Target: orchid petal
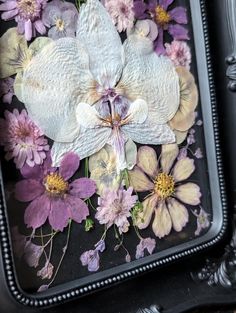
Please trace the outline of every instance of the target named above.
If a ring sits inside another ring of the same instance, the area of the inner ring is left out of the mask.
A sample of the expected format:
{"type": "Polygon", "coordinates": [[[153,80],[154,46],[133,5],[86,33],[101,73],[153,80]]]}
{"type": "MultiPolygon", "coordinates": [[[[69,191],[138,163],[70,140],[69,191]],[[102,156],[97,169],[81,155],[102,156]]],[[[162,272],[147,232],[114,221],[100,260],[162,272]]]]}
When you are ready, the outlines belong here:
{"type": "Polygon", "coordinates": [[[175,192],[175,196],[183,202],[187,204],[193,205],[197,205],[200,204],[200,200],[201,194],[199,186],[193,183],[187,183],[176,187],[175,192]]]}
{"type": "Polygon", "coordinates": [[[152,227],[154,233],[158,238],[162,238],[170,233],[172,227],[172,223],[170,215],[168,210],[164,201],[160,201],[158,204],[157,210],[156,208],[155,211],[155,215],[152,227]]]}
{"type": "Polygon", "coordinates": [[[79,103],[76,108],[76,116],[77,122],[80,126],[81,125],[86,128],[94,128],[98,126],[102,126],[103,122],[99,115],[97,111],[94,107],[87,103],[79,103]]]}
{"type": "Polygon", "coordinates": [[[157,197],[156,195],[152,195],[145,199],[142,204],[143,206],[143,210],[139,215],[137,221],[135,221],[135,223],[138,227],[140,229],[145,229],[149,225],[154,211],[157,204],[157,197]]]}
{"type": "Polygon", "coordinates": [[[147,117],[148,113],[148,108],[147,104],[144,100],[140,99],[138,99],[131,103],[131,104],[127,113],[127,115],[126,119],[127,119],[129,124],[140,124],[144,123],[147,117]]]}
{"type": "Polygon", "coordinates": [[[136,165],[137,159],[137,147],[135,143],[130,139],[129,138],[125,145],[125,152],[127,165],[127,169],[129,170],[133,169],[134,165],[136,165]]]}
{"type": "Polygon", "coordinates": [[[190,177],[190,176],[194,171],[195,169],[194,160],[187,157],[179,160],[178,160],[173,169],[173,173],[172,174],[174,178],[175,182],[183,181],[184,180],[190,177]]]}
{"type": "Polygon", "coordinates": [[[85,100],[91,103],[95,100],[93,92],[91,89],[93,83],[91,75],[88,69],[89,60],[87,55],[78,41],[72,38],[63,38],[45,46],[32,60],[32,61],[24,72],[22,79],[21,93],[23,102],[24,102],[30,116],[43,131],[47,136],[55,141],[66,142],[72,141],[78,134],[79,130],[76,119],[75,112],[77,103],[85,100]]]}
{"type": "Polygon", "coordinates": [[[161,167],[163,172],[168,174],[169,173],[172,166],[178,155],[179,151],[177,144],[169,144],[167,145],[162,145],[161,158],[161,167]]]}
{"type": "Polygon", "coordinates": [[[143,146],[138,149],[137,163],[138,167],[140,168],[147,174],[151,177],[153,178],[156,176],[157,172],[158,164],[157,157],[156,153],[154,149],[148,146],[143,146]]]}
{"type": "Polygon", "coordinates": [[[149,191],[153,189],[154,188],[154,184],[150,181],[140,168],[139,169],[136,165],[133,170],[129,171],[129,178],[130,184],[134,189],[135,191],[140,192],[149,191]]]}
{"type": "Polygon", "coordinates": [[[173,224],[173,228],[178,232],[180,232],[187,223],[189,219],[189,215],[187,210],[186,207],[179,202],[177,201],[173,198],[169,198],[168,201],[168,207],[171,218],[173,224]]]}
{"type": "Polygon", "coordinates": [[[78,41],[82,43],[89,55],[90,63],[90,69],[94,77],[100,85],[104,86],[108,80],[109,87],[111,88],[115,86],[121,75],[123,66],[123,49],[120,37],[108,13],[102,4],[97,0],[88,0],[87,3],[82,6],[80,12],[77,29],[77,35],[78,41]]]}

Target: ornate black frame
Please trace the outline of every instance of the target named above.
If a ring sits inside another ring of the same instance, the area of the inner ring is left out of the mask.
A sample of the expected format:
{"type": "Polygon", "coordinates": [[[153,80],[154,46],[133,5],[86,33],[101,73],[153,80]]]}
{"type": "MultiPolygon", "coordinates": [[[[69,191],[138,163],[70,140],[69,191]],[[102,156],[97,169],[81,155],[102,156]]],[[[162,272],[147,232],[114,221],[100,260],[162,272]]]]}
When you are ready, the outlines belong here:
{"type": "MultiPolygon", "coordinates": [[[[175,254],[169,257],[154,261],[146,265],[141,265],[135,269],[127,269],[119,274],[115,274],[110,271],[110,276],[95,283],[79,288],[75,287],[71,287],[69,291],[64,292],[56,291],[56,293],[51,291],[43,297],[39,296],[30,296],[21,291],[17,283],[12,256],[9,231],[3,195],[3,187],[1,178],[0,209],[0,240],[1,244],[0,259],[0,269],[4,278],[1,283],[0,287],[1,293],[5,297],[3,299],[8,307],[16,305],[20,303],[28,307],[41,308],[57,304],[76,297],[127,279],[143,272],[145,272],[180,258],[185,257],[212,246],[219,242],[222,238],[226,230],[227,204],[227,199],[225,190],[222,164],[217,111],[216,102],[215,90],[211,60],[205,0],[190,0],[192,16],[192,22],[194,30],[195,43],[197,55],[198,71],[206,75],[199,80],[201,93],[201,99],[204,103],[208,102],[208,108],[211,104],[211,111],[207,112],[208,116],[204,112],[208,127],[212,127],[209,123],[209,117],[213,125],[214,133],[214,137],[206,137],[206,141],[216,153],[216,158],[217,164],[208,163],[209,168],[215,165],[213,172],[215,183],[219,182],[221,197],[216,199],[222,203],[222,223],[220,230],[216,231],[217,235],[204,243],[184,251],[175,254]],[[202,55],[206,56],[203,60],[202,55]]],[[[149,309],[144,309],[144,312],[158,312],[160,308],[154,306],[149,309]]],[[[229,73],[228,77],[232,80],[233,75],[229,73]]],[[[230,82],[230,90],[233,86],[230,82]]],[[[229,61],[234,64],[231,58],[229,61]]],[[[229,2],[235,0],[225,0],[229,2]]],[[[232,73],[232,71],[227,72],[232,73]]]]}

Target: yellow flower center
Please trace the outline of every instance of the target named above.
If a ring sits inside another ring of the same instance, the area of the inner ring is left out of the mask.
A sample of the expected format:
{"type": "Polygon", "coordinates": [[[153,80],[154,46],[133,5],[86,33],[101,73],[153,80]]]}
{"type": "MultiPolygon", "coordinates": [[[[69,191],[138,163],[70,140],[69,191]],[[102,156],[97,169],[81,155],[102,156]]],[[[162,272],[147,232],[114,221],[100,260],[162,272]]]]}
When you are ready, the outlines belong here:
{"type": "Polygon", "coordinates": [[[63,20],[61,19],[57,19],[56,22],[56,27],[59,31],[63,31],[65,26],[65,24],[63,20]]]}
{"type": "Polygon", "coordinates": [[[174,187],[175,181],[174,183],[174,179],[172,176],[165,173],[160,173],[156,178],[154,185],[154,190],[158,197],[163,200],[167,198],[173,194],[175,189],[174,187]]]}
{"type": "Polygon", "coordinates": [[[69,185],[58,173],[51,173],[45,177],[45,187],[48,192],[52,195],[63,195],[67,192],[69,185]]]}
{"type": "Polygon", "coordinates": [[[163,26],[169,23],[171,19],[170,15],[165,9],[164,10],[162,6],[158,5],[155,10],[156,20],[156,21],[159,25],[163,26]]]}

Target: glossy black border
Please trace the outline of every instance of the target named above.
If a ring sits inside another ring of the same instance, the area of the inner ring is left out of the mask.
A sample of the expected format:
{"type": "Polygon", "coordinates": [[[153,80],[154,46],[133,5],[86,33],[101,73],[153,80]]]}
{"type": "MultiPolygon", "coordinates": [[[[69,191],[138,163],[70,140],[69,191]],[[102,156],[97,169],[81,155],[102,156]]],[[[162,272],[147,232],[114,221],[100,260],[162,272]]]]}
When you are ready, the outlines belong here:
{"type": "Polygon", "coordinates": [[[142,260],[135,261],[128,265],[123,265],[116,268],[92,275],[88,280],[84,279],[76,280],[70,283],[65,284],[64,292],[61,287],[55,287],[42,294],[30,295],[21,290],[17,282],[10,240],[9,225],[7,218],[6,206],[3,195],[3,184],[2,177],[0,177],[0,183],[1,187],[0,196],[0,241],[2,253],[0,263],[0,267],[2,262],[2,271],[5,276],[5,286],[0,286],[0,288],[7,288],[6,292],[12,296],[15,301],[29,307],[39,307],[41,308],[59,304],[64,301],[78,297],[132,277],[160,266],[205,249],[214,245],[220,241],[224,235],[227,224],[227,206],[222,164],[220,147],[218,121],[216,107],[216,101],[212,67],[211,64],[210,51],[205,4],[205,0],[190,0],[191,11],[197,61],[198,72],[201,76],[199,79],[199,83],[203,114],[205,129],[205,136],[207,156],[210,178],[210,183],[215,216],[213,219],[217,219],[217,223],[214,223],[209,232],[205,235],[192,241],[186,249],[186,244],[179,245],[176,249],[173,254],[167,257],[168,250],[160,253],[157,261],[155,255],[146,258],[142,260]],[[93,278],[93,283],[87,282],[93,278]]]}

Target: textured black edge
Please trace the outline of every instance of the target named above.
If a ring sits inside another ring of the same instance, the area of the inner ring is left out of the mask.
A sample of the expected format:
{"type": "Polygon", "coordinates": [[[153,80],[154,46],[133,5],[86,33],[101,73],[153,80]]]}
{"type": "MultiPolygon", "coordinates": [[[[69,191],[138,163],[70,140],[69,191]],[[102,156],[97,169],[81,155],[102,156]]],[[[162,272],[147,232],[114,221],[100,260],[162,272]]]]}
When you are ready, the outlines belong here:
{"type": "Polygon", "coordinates": [[[194,254],[198,252],[213,246],[221,240],[225,234],[227,223],[227,203],[220,146],[218,122],[216,103],[216,99],[210,53],[210,49],[205,2],[205,0],[189,0],[199,4],[201,12],[201,16],[196,17],[203,21],[202,22],[203,32],[205,47],[210,96],[213,126],[218,174],[220,189],[222,209],[222,215],[223,219],[220,231],[210,240],[196,246],[167,257],[136,268],[116,275],[112,275],[106,279],[102,279],[98,281],[79,288],[73,288],[65,292],[58,292],[51,296],[47,296],[46,294],[30,295],[21,290],[18,284],[15,271],[12,251],[10,241],[9,227],[7,217],[6,206],[3,195],[3,181],[1,176],[0,179],[0,184],[1,188],[0,193],[0,246],[2,250],[3,268],[7,285],[10,293],[16,302],[28,307],[39,308],[43,308],[62,303],[63,302],[84,295],[127,279],[156,268],[160,266],[194,254]]]}

